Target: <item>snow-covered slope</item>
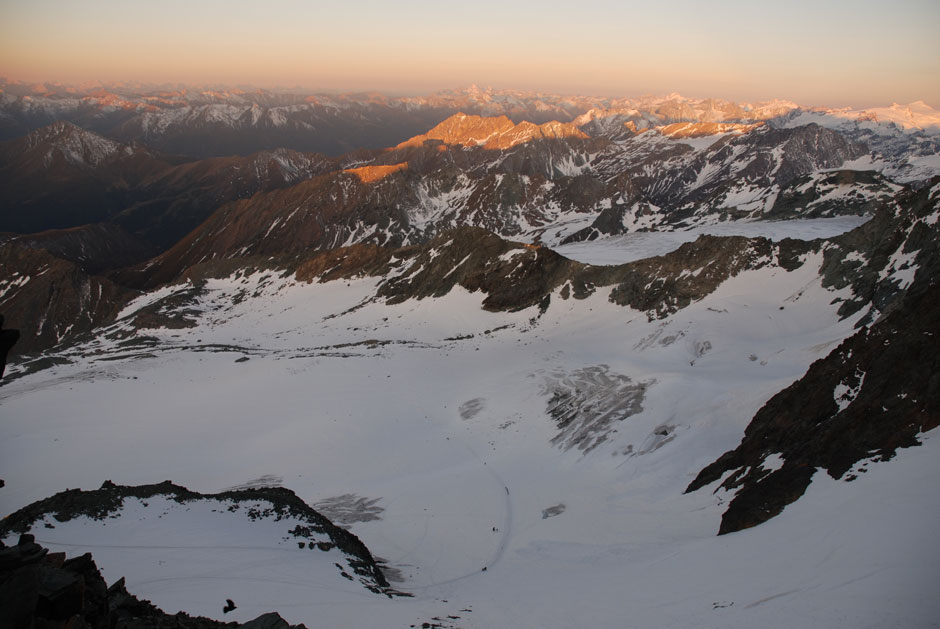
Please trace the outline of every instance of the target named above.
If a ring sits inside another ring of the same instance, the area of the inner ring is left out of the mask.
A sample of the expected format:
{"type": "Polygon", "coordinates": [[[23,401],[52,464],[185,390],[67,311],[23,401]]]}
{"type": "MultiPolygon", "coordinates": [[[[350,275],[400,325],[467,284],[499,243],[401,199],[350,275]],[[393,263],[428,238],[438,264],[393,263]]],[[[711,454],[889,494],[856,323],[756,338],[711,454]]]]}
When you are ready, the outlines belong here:
{"type": "MultiPolygon", "coordinates": [[[[730,492],[684,491],[698,471],[738,444],[751,419],[766,402],[853,333],[869,310],[839,311],[871,284],[831,270],[840,263],[861,274],[883,269],[879,292],[900,284],[923,259],[861,255],[866,236],[849,235],[830,247],[752,245],[764,254],[696,298],[654,315],[611,303],[607,287],[576,298],[578,286],[556,286],[546,302],[512,312],[481,310],[484,296],[457,285],[437,297],[384,299],[382,287],[421,274],[447,280],[434,264],[455,254],[442,242],[378,275],[314,263],[310,283],[274,266],[212,273],[144,295],[126,305],[117,322],[80,344],[51,354],[62,364],[27,375],[30,364],[13,365],[0,394],[3,409],[0,508],[6,513],[67,487],[96,488],[104,478],[135,485],[168,478],[205,494],[248,483],[282,485],[349,528],[388,566],[394,586],[415,596],[395,599],[325,587],[317,571],[294,571],[277,542],[227,557],[217,539],[175,508],[173,529],[127,554],[111,548],[102,567],[109,582],[126,575],[130,589],[166,608],[220,613],[218,570],[226,570],[225,594],[252,616],[274,608],[292,622],[367,627],[409,626],[514,627],[623,626],[790,627],[794,619],[834,627],[927,626],[940,610],[931,589],[937,563],[932,525],[940,504],[928,488],[937,471],[936,439],[922,435],[923,446],[901,451],[891,463],[861,462],[869,470],[851,483],[816,478],[803,497],[765,525],[715,538],[730,492]],[[186,555],[160,546],[210,547],[186,555]],[[165,553],[175,562],[156,580],[165,553]]],[[[102,527],[35,529],[38,539],[54,549],[91,550],[111,529],[107,519],[102,527]]],[[[912,252],[937,219],[924,208],[902,233],[912,252]]],[[[506,245],[498,260],[528,273],[539,250],[506,245]]],[[[457,259],[449,263],[464,283],[480,280],[457,259]]],[[[643,263],[667,275],[679,257],[643,263]]],[[[705,241],[676,255],[722,248],[722,241],[705,241]]],[[[681,277],[711,274],[689,266],[681,277]]],[[[726,241],[734,259],[741,240],[726,241]]]]}
{"type": "Polygon", "coordinates": [[[601,265],[615,265],[666,254],[678,248],[681,244],[695,241],[700,235],[763,237],[776,239],[789,238],[808,240],[837,236],[867,222],[871,218],[866,216],[844,216],[846,217],[766,222],[729,222],[704,225],[686,230],[664,231],[645,231],[587,241],[573,242],[553,248],[559,253],[569,258],[590,264],[601,265]]]}
{"type": "Polygon", "coordinates": [[[905,105],[895,103],[888,107],[864,109],[820,109],[795,112],[791,114],[789,123],[793,125],[806,124],[811,121],[820,123],[828,120],[832,126],[842,125],[847,127],[854,123],[860,128],[878,129],[885,131],[892,126],[896,129],[909,134],[921,132],[931,135],[940,134],[940,113],[922,101],[918,101],[905,105]]]}

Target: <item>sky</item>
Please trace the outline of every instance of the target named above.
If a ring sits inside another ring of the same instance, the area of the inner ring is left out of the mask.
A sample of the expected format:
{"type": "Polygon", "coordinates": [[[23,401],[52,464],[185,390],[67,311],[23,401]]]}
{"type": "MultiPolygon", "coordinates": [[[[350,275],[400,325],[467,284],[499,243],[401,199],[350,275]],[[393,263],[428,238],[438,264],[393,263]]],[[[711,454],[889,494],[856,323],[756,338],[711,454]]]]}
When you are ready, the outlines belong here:
{"type": "Polygon", "coordinates": [[[714,97],[753,101],[780,98],[817,106],[879,106],[922,100],[940,109],[940,0],[793,0],[783,3],[758,0],[572,1],[483,0],[461,3],[421,0],[377,1],[217,0],[0,0],[0,76],[16,80],[70,83],[128,81],[177,84],[307,88],[313,90],[373,90],[394,94],[418,94],[475,84],[497,88],[617,97],[678,92],[689,97],[714,97]]]}

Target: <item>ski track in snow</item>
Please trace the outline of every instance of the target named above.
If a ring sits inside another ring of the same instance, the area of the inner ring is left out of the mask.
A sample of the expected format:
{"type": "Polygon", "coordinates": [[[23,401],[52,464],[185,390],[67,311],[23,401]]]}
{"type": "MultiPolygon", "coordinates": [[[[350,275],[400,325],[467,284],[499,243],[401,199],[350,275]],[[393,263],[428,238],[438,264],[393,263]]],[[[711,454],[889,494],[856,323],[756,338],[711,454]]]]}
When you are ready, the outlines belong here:
{"type": "Polygon", "coordinates": [[[500,492],[505,494],[505,510],[501,525],[496,532],[500,533],[498,543],[491,558],[480,571],[474,570],[462,575],[411,589],[412,592],[428,592],[445,585],[450,585],[476,576],[492,567],[502,560],[512,536],[513,514],[513,506],[509,489],[500,475],[491,466],[487,466],[484,460],[466,443],[461,443],[485,468],[491,477],[495,480],[500,492]]]}

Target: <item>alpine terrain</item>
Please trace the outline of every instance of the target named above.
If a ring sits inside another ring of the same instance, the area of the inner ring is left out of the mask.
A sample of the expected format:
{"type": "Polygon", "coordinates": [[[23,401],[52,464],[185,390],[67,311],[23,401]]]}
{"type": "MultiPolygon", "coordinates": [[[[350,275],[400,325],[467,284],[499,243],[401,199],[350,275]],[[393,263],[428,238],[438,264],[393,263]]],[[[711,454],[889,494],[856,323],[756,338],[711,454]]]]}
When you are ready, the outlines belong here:
{"type": "Polygon", "coordinates": [[[0,608],[14,626],[164,627],[833,627],[936,626],[940,607],[933,585],[940,574],[940,494],[931,488],[940,467],[940,185],[940,113],[922,102],[865,110],[809,108],[782,101],[743,103],[678,96],[609,99],[468,88],[418,98],[105,86],[89,90],[0,82],[0,313],[19,334],[0,386],[0,608]]]}

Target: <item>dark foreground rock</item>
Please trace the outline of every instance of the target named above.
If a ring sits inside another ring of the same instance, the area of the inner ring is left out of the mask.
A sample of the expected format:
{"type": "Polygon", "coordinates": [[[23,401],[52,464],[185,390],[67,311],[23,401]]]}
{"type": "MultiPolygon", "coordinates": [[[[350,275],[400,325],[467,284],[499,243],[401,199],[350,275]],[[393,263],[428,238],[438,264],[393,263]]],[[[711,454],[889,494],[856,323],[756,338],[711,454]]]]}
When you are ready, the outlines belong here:
{"type": "Polygon", "coordinates": [[[291,625],[276,613],[266,613],[247,623],[228,623],[181,613],[167,614],[148,601],[139,599],[126,590],[123,577],[108,588],[90,553],[67,559],[64,553],[50,553],[34,541],[33,536],[23,534],[16,546],[0,549],[0,629],[42,628],[46,629],[71,628],[106,629],[237,629],[305,629],[305,625],[291,625]]]}

